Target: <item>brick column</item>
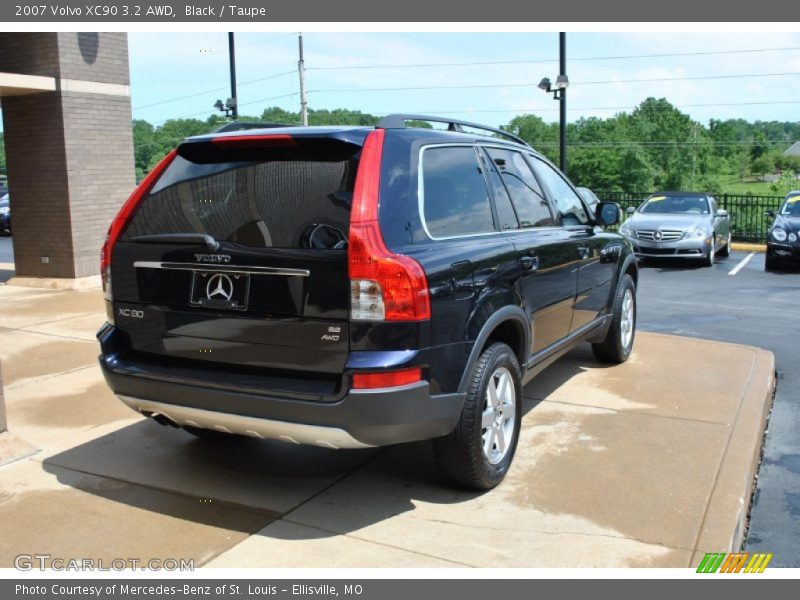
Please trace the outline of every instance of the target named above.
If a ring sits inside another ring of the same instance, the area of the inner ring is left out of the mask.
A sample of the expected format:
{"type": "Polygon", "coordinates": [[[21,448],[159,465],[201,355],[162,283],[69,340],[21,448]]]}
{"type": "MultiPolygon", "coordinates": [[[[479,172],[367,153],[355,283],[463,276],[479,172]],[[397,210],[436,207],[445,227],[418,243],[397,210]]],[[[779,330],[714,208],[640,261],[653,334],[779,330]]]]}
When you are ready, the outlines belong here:
{"type": "Polygon", "coordinates": [[[4,33],[0,34],[0,71],[54,77],[58,91],[3,97],[3,116],[9,185],[12,201],[16,276],[21,277],[45,277],[74,278],[96,275],[99,270],[99,252],[111,219],[134,187],[134,174],[127,46],[127,36],[123,33],[4,33]]]}

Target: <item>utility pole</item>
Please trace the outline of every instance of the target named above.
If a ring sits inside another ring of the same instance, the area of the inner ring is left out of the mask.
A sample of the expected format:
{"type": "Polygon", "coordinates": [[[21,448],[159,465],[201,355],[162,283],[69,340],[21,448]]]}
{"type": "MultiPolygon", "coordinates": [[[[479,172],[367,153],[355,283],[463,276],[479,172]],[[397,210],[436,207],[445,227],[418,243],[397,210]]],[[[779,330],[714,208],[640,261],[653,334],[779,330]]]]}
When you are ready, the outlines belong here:
{"type": "Polygon", "coordinates": [[[305,86],[305,72],[303,46],[303,37],[301,32],[298,37],[299,49],[299,54],[298,67],[300,91],[301,123],[302,126],[308,126],[308,117],[307,100],[305,86]]]}
{"type": "Polygon", "coordinates": [[[696,123],[693,122],[692,126],[693,132],[692,155],[692,167],[691,188],[694,189],[695,187],[695,178],[697,142],[697,130],[696,123]]]}
{"type": "MultiPolygon", "coordinates": [[[[560,107],[560,135],[559,144],[560,152],[559,154],[561,171],[566,175],[567,169],[566,142],[566,101],[567,89],[565,87],[560,90],[560,107]]],[[[566,32],[559,32],[559,62],[560,66],[559,73],[559,77],[566,77],[566,32]]]]}
{"type": "Polygon", "coordinates": [[[235,52],[234,36],[233,32],[228,33],[229,56],[231,91],[231,98],[234,102],[229,103],[231,110],[231,115],[233,120],[238,119],[238,104],[236,84],[235,52]]]}

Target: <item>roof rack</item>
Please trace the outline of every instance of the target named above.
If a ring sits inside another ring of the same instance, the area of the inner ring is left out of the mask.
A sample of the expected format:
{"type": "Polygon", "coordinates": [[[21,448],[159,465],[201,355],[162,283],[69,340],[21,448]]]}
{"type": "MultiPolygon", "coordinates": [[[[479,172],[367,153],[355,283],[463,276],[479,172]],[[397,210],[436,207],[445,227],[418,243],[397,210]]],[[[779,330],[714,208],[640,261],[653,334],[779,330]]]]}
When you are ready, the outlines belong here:
{"type": "Polygon", "coordinates": [[[406,128],[406,122],[411,120],[441,123],[447,123],[449,131],[463,132],[463,127],[467,127],[490,132],[500,135],[525,146],[529,146],[529,144],[519,137],[506,131],[488,126],[455,119],[409,114],[391,114],[380,119],[376,125],[376,128],[385,129],[402,129],[406,128]]]}

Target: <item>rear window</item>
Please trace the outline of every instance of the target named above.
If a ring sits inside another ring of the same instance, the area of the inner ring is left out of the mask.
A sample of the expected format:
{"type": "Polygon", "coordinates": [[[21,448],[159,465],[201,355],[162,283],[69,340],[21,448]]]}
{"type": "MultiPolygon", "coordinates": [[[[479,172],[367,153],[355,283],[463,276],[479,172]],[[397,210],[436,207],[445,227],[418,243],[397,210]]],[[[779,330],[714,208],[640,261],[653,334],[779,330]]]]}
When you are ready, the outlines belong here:
{"type": "Polygon", "coordinates": [[[422,193],[425,222],[429,232],[433,237],[440,238],[491,232],[495,230],[487,185],[474,148],[466,146],[445,146],[428,148],[423,151],[422,166],[422,193]]]}
{"type": "Polygon", "coordinates": [[[194,233],[209,234],[217,240],[258,248],[343,248],[346,244],[359,147],[350,143],[313,148],[273,149],[269,152],[255,151],[250,155],[241,151],[229,155],[230,163],[218,149],[206,154],[196,149],[177,156],[139,206],[122,239],[128,241],[138,236],[171,233],[194,233]]]}

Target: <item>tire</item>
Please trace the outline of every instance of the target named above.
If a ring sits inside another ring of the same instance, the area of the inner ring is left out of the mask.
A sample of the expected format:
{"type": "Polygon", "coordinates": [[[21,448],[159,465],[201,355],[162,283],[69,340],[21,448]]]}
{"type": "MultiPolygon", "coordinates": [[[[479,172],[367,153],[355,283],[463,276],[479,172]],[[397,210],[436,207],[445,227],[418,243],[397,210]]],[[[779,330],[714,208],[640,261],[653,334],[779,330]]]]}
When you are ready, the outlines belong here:
{"type": "Polygon", "coordinates": [[[730,255],[731,239],[731,235],[729,232],[725,246],[719,250],[718,255],[721,257],[726,258],[730,255]]]}
{"type": "Polygon", "coordinates": [[[216,441],[235,439],[237,436],[233,434],[211,429],[198,428],[190,426],[183,426],[182,429],[196,437],[203,440],[216,441]]]}
{"type": "Polygon", "coordinates": [[[703,261],[703,265],[707,267],[713,266],[715,262],[716,253],[715,248],[715,244],[712,237],[712,243],[703,261]]]}
{"type": "Polygon", "coordinates": [[[621,278],[616,291],[612,307],[612,321],[605,339],[601,342],[592,344],[593,353],[598,360],[605,363],[620,364],[627,361],[632,350],[635,337],[636,319],[636,290],[634,282],[630,275],[624,274],[621,278]]]}
{"type": "Polygon", "coordinates": [[[781,265],[780,259],[771,252],[767,251],[765,258],[765,271],[775,271],[780,269],[781,265]]]}
{"type": "Polygon", "coordinates": [[[492,489],[503,480],[512,462],[518,441],[521,422],[521,370],[516,355],[505,343],[494,343],[482,352],[472,371],[466,397],[459,422],[453,431],[446,436],[432,440],[434,454],[443,478],[456,485],[479,490],[492,489]],[[494,409],[490,395],[495,399],[494,409]]]}

